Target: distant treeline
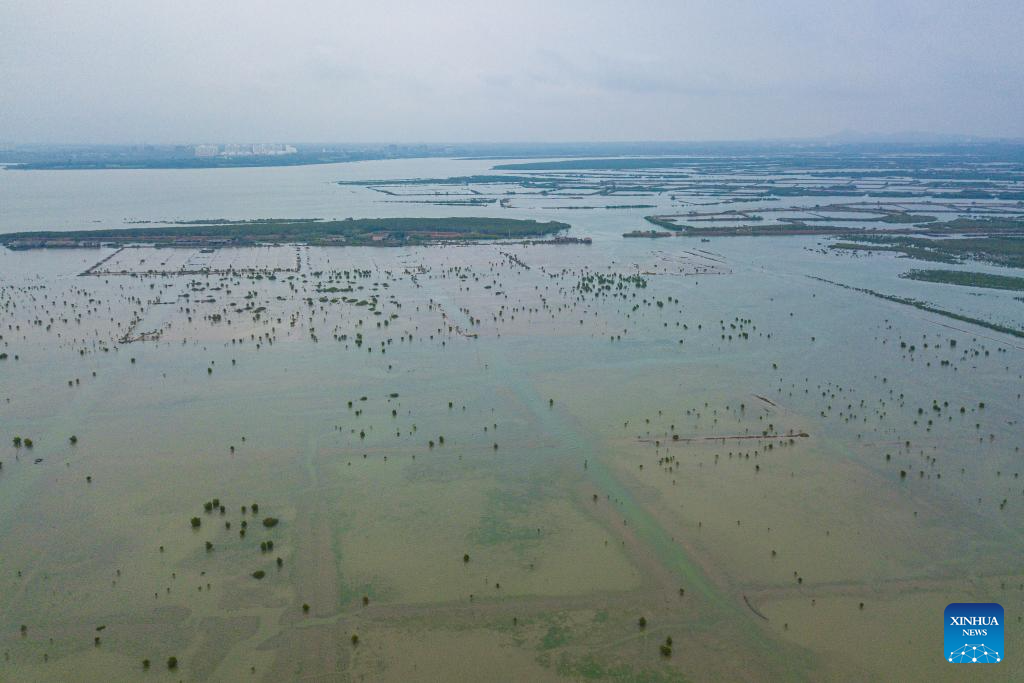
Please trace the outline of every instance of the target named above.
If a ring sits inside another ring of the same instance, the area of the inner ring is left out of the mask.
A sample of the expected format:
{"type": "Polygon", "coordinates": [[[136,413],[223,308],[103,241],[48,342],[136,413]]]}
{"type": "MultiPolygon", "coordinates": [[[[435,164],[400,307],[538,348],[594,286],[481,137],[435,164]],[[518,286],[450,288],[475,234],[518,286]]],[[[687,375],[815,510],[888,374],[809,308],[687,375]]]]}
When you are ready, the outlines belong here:
{"type": "Polygon", "coordinates": [[[569,224],[555,221],[540,222],[535,220],[477,217],[452,217],[448,218],[378,218],[325,221],[314,219],[264,219],[249,221],[198,220],[190,223],[156,227],[68,231],[36,231],[0,235],[0,242],[10,248],[38,248],[72,246],[91,243],[110,243],[119,244],[140,242],[163,244],[176,244],[184,242],[216,244],[285,243],[329,244],[333,243],[394,245],[402,243],[451,239],[466,240],[536,237],[555,233],[570,228],[569,224]]]}

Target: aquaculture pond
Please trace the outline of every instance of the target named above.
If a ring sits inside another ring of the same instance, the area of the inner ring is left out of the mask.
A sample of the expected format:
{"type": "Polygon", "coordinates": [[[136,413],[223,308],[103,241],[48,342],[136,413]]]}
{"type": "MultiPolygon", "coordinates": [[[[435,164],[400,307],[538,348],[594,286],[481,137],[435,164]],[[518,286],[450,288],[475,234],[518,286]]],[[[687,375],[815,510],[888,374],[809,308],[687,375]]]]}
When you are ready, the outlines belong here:
{"type": "MultiPolygon", "coordinates": [[[[835,249],[827,235],[622,238],[621,233],[651,228],[644,216],[679,212],[684,195],[648,186],[586,195],[599,209],[570,209],[582,199],[518,195],[530,186],[472,181],[427,190],[494,197],[489,205],[405,204],[370,182],[529,173],[480,160],[420,160],[272,169],[0,172],[0,198],[18,198],[0,217],[0,230],[108,227],[204,219],[485,216],[564,221],[593,243],[455,242],[399,247],[277,245],[237,247],[0,250],[0,681],[119,680],[962,680],[943,658],[942,610],[950,602],[998,602],[1006,609],[1006,652],[1024,651],[1024,453],[1024,305],[1019,292],[900,277],[937,266],[898,253],[835,249]]],[[[843,195],[748,199],[740,190],[692,199],[748,209],[853,201],[843,195]]],[[[1009,654],[984,680],[1024,678],[1024,659],[1009,654]]],[[[1014,277],[1021,270],[973,260],[940,267],[1014,277]]],[[[978,214],[949,204],[938,220],[978,214]]],[[[982,200],[1012,216],[1007,199],[982,200]]]]}

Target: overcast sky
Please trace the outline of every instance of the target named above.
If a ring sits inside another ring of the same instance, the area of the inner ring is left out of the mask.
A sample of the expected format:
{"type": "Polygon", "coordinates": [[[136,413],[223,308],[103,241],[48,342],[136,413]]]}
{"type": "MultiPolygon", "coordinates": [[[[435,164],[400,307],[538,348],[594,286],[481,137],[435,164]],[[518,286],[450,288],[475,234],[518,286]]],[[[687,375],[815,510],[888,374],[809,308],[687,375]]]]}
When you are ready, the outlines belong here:
{"type": "Polygon", "coordinates": [[[1024,138],[1024,0],[903,0],[619,1],[416,2],[301,0],[275,2],[216,0],[0,0],[0,142],[465,141],[713,140],[820,136],[846,130],[886,133],[918,131],[1024,138]]]}

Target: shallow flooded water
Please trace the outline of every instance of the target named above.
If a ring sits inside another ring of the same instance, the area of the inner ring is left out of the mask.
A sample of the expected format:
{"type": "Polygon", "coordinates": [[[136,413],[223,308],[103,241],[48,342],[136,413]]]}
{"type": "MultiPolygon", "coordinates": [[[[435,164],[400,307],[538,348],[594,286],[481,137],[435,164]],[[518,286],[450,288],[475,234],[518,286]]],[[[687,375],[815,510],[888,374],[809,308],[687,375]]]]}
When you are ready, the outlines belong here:
{"type": "MultiPolygon", "coordinates": [[[[1007,652],[1024,650],[1019,617],[1023,606],[1022,339],[829,284],[813,277],[919,299],[990,321],[1021,326],[1024,306],[1012,293],[910,281],[897,276],[918,262],[886,254],[858,258],[823,250],[818,236],[622,240],[621,231],[643,227],[640,209],[557,215],[593,245],[480,244],[398,248],[277,246],[251,248],[0,251],[0,462],[0,680],[692,680],[960,679],[942,659],[942,609],[950,602],[998,602],[1007,610],[1007,652]]],[[[485,163],[435,160],[289,169],[111,172],[1,175],[32,186],[38,201],[58,182],[116,184],[87,215],[156,219],[271,216],[276,206],[241,216],[230,188],[222,205],[199,189],[210,172],[241,188],[264,174],[307,189],[281,215],[325,215],[399,215],[365,189],[326,184],[343,172],[367,178],[460,175],[485,163]],[[184,199],[193,191],[210,204],[168,213],[142,205],[129,215],[116,197],[141,174],[168,175],[184,199]]],[[[489,214],[502,209],[430,207],[430,215],[489,214]]],[[[1006,657],[994,677],[1024,676],[1020,657],[1006,657]]],[[[20,204],[2,228],[17,228],[33,207],[20,204]]],[[[534,207],[500,214],[549,219],[552,212],[534,207]]],[[[72,206],[52,222],[71,224],[72,206]]]]}

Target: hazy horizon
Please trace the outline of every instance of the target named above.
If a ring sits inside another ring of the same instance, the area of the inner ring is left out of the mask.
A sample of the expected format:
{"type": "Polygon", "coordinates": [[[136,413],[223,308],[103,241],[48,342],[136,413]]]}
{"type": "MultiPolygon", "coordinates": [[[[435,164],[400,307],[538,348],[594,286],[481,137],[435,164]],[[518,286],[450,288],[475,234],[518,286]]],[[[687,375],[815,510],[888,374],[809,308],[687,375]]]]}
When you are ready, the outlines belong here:
{"type": "MultiPolygon", "coordinates": [[[[353,140],[339,139],[257,138],[231,138],[223,139],[201,138],[186,138],[162,141],[142,140],[115,140],[99,142],[84,140],[45,141],[0,139],[0,144],[27,147],[73,148],[78,147],[126,147],[141,146],[164,147],[215,144],[223,145],[269,143],[309,146],[379,146],[394,145],[404,147],[483,146],[536,147],[585,146],[593,147],[641,145],[688,146],[799,145],[815,146],[840,145],[921,145],[925,146],[949,144],[1024,144],[1024,136],[986,136],[961,133],[939,133],[932,131],[900,131],[885,134],[872,131],[843,130],[814,137],[766,137],[703,139],[566,139],[538,140],[480,139],[476,140],[380,139],[353,140]]],[[[622,152],[632,154],[640,152],[622,152]]]]}
{"type": "Polygon", "coordinates": [[[430,141],[457,143],[500,141],[513,143],[650,141],[693,142],[804,140],[848,134],[886,138],[909,134],[1007,139],[1024,137],[1024,48],[1017,34],[1024,21],[1024,5],[1003,0],[970,7],[950,2],[873,2],[841,7],[799,0],[767,6],[755,3],[651,3],[628,9],[605,2],[503,5],[454,2],[386,3],[373,7],[310,1],[284,8],[268,3],[180,3],[167,7],[116,1],[100,12],[88,3],[15,2],[0,7],[0,88],[8,95],[0,112],[0,141],[18,144],[181,144],[204,141],[347,141],[355,144],[430,141]]]}

